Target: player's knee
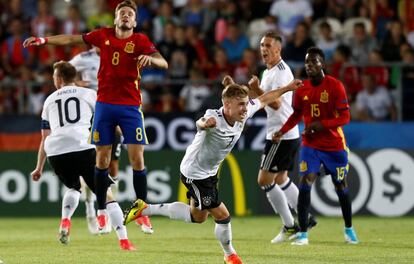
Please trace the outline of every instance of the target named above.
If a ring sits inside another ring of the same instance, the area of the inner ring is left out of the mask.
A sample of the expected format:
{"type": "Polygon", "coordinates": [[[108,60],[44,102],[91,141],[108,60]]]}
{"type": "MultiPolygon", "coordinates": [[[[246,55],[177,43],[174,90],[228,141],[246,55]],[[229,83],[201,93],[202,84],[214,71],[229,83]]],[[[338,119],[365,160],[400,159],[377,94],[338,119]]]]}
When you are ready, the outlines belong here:
{"type": "Polygon", "coordinates": [[[206,221],[208,216],[209,215],[198,214],[190,213],[191,218],[191,222],[194,223],[198,223],[200,224],[206,221]]]}
{"type": "Polygon", "coordinates": [[[269,179],[265,177],[261,177],[259,176],[257,180],[258,185],[261,187],[266,186],[272,184],[273,184],[273,179],[269,179]]]}
{"type": "Polygon", "coordinates": [[[218,223],[222,222],[223,223],[228,222],[226,223],[230,222],[230,215],[227,211],[225,212],[220,213],[222,214],[218,214],[214,215],[215,222],[218,223]]]}
{"type": "Polygon", "coordinates": [[[220,219],[215,219],[215,222],[218,224],[229,224],[231,220],[231,216],[229,214],[228,216],[220,219]]]}
{"type": "Polygon", "coordinates": [[[342,181],[343,182],[334,182],[334,184],[336,192],[345,190],[347,187],[346,183],[342,181]]]}
{"type": "Polygon", "coordinates": [[[285,171],[277,173],[274,179],[275,183],[279,185],[280,185],[286,182],[288,178],[288,176],[287,171],[285,171]]]}
{"type": "Polygon", "coordinates": [[[306,185],[310,187],[311,187],[314,181],[314,179],[308,175],[305,175],[301,177],[300,180],[300,185],[306,185]]]}
{"type": "Polygon", "coordinates": [[[110,161],[110,156],[109,158],[105,156],[98,156],[96,160],[96,166],[101,169],[105,169],[109,167],[110,161]]]}
{"type": "Polygon", "coordinates": [[[131,166],[132,166],[134,170],[141,170],[145,167],[143,157],[140,155],[135,155],[131,157],[130,156],[130,160],[131,166]]]}

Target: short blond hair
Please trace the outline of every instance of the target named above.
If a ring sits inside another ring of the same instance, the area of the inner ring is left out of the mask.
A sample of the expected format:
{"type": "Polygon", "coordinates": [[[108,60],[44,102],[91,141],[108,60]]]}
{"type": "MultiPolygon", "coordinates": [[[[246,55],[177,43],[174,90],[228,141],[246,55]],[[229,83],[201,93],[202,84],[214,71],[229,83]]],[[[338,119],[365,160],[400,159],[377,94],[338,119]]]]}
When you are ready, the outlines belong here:
{"type": "Polygon", "coordinates": [[[60,61],[53,64],[53,69],[55,70],[58,77],[62,78],[62,79],[65,83],[69,83],[74,82],[75,78],[76,78],[77,72],[74,66],[68,62],[66,61],[60,61]]]}
{"type": "Polygon", "coordinates": [[[222,94],[222,98],[225,99],[239,98],[243,98],[248,96],[249,89],[246,86],[233,83],[234,84],[227,85],[223,91],[222,94]]]}

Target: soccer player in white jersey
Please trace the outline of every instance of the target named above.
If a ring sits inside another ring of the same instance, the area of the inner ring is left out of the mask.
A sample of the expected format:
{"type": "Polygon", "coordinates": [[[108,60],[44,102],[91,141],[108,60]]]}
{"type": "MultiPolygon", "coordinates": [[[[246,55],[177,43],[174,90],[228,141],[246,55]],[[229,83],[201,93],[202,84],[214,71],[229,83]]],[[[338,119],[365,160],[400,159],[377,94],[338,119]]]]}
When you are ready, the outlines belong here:
{"type": "MultiPolygon", "coordinates": [[[[81,80],[76,80],[77,85],[93,89],[97,92],[98,86],[98,81],[97,77],[100,64],[99,47],[93,47],[87,51],[81,52],[69,61],[76,69],[81,80]]],[[[89,230],[91,234],[95,234],[99,233],[103,234],[111,232],[111,223],[108,221],[102,230],[98,230],[96,218],[96,213],[94,204],[96,199],[90,189],[83,185],[85,192],[85,200],[86,216],[89,230]]],[[[109,174],[116,183],[110,186],[115,195],[117,191],[117,179],[119,168],[119,159],[121,155],[122,146],[121,141],[121,131],[118,126],[112,146],[111,160],[109,166],[109,174]]],[[[142,225],[143,232],[147,233],[151,233],[153,232],[152,228],[142,225]]]]}
{"type": "Polygon", "coordinates": [[[253,116],[257,111],[275,100],[286,92],[294,90],[303,85],[300,80],[295,80],[283,88],[266,93],[255,99],[249,100],[248,94],[249,90],[246,86],[235,84],[230,76],[226,76],[222,84],[228,84],[222,92],[223,107],[214,110],[210,109],[206,111],[205,115],[196,122],[197,132],[193,141],[187,149],[180,166],[181,180],[188,190],[188,197],[190,197],[190,205],[179,202],[164,204],[147,204],[139,198],[125,214],[124,224],[127,224],[142,215],[162,215],[170,218],[187,222],[203,223],[211,213],[216,223],[215,228],[215,235],[224,252],[224,259],[226,263],[242,263],[232,245],[232,236],[230,220],[230,215],[225,205],[220,200],[218,196],[217,184],[218,180],[217,175],[220,164],[232,149],[240,137],[247,119],[253,116]]]}
{"type": "MultiPolygon", "coordinates": [[[[261,189],[265,191],[267,198],[275,212],[279,214],[282,218],[283,226],[279,234],[271,240],[271,243],[279,243],[288,240],[288,238],[298,232],[298,227],[295,222],[291,212],[289,206],[295,210],[297,209],[298,197],[299,192],[297,186],[288,178],[288,171],[292,170],[294,165],[296,153],[300,144],[299,139],[299,131],[297,125],[287,132],[281,141],[276,144],[271,141],[273,134],[279,130],[293,112],[292,105],[293,92],[288,92],[280,97],[274,102],[265,107],[267,115],[267,124],[266,145],[261,160],[260,168],[258,176],[258,183],[261,189]]],[[[294,78],[290,68],[283,60],[281,56],[282,42],[282,38],[274,32],[269,32],[264,35],[260,42],[260,50],[262,58],[267,68],[263,73],[261,83],[255,75],[249,82],[250,89],[258,96],[262,95],[263,93],[283,87],[290,83],[294,78]]],[[[315,225],[313,218],[309,223],[315,225]]]]}
{"type": "Polygon", "coordinates": [[[80,79],[75,82],[80,86],[87,87],[93,89],[97,92],[98,86],[98,81],[97,76],[100,64],[99,48],[93,47],[87,51],[82,52],[73,57],[69,62],[71,64],[75,67],[77,71],[80,76],[80,79]]]}
{"type": "MultiPolygon", "coordinates": [[[[62,202],[62,213],[59,231],[59,241],[64,244],[68,244],[71,225],[71,217],[78,206],[81,193],[80,175],[91,190],[95,190],[94,175],[96,154],[94,145],[89,143],[90,128],[96,101],[96,92],[91,89],[87,89],[75,86],[76,69],[68,62],[62,61],[54,64],[54,85],[58,89],[45,100],[42,113],[42,139],[39,148],[36,168],[31,174],[33,180],[37,181],[41,178],[46,157],[60,180],[68,189],[64,195],[62,202]]],[[[117,234],[121,248],[125,250],[135,250],[134,246],[128,241],[126,228],[123,224],[123,218],[122,211],[119,205],[113,198],[110,189],[108,189],[106,208],[114,228],[117,234]]]]}

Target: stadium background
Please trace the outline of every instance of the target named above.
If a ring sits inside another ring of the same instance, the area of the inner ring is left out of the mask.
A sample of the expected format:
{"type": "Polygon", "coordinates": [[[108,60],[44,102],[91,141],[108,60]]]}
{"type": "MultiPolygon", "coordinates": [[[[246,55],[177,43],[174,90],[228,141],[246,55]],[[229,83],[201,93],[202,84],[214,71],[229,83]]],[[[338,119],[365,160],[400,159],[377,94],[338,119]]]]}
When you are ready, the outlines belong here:
{"type": "MultiPolygon", "coordinates": [[[[142,73],[147,132],[151,142],[145,154],[148,170],[149,202],[164,202],[185,199],[178,181],[179,163],[195,132],[194,120],[200,116],[207,107],[219,106],[220,79],[225,74],[231,74],[237,81],[246,83],[251,74],[260,75],[263,69],[257,45],[258,37],[264,32],[271,29],[279,30],[286,40],[282,55],[298,77],[303,77],[303,60],[307,47],[316,44],[329,54],[327,71],[344,82],[352,102],[352,123],[344,128],[352,152],[350,180],[354,213],[384,216],[414,215],[414,203],[411,192],[414,188],[414,122],[414,104],[412,98],[414,91],[414,1],[302,1],[292,1],[298,10],[301,5],[306,6],[306,11],[295,15],[284,27],[281,22],[283,18],[280,13],[277,21],[272,5],[278,1],[205,1],[199,0],[177,1],[159,1],[139,0],[139,30],[148,34],[169,62],[170,68],[165,72],[148,69],[142,73]],[[364,120],[358,113],[356,102],[359,92],[364,90],[364,76],[374,74],[376,86],[384,86],[392,97],[397,111],[394,117],[390,114],[380,120],[364,120]],[[366,25],[363,46],[356,45],[353,25],[360,22],[366,25]],[[321,29],[327,25],[332,29],[331,38],[324,38],[321,29]]],[[[29,174],[35,165],[36,153],[40,138],[40,122],[39,115],[43,101],[53,90],[51,63],[61,59],[66,59],[87,48],[83,46],[24,50],[20,41],[31,34],[42,36],[64,33],[82,33],[103,23],[112,24],[112,10],[118,1],[48,1],[12,0],[0,2],[1,26],[0,35],[2,60],[0,70],[0,216],[57,216],[59,211],[62,189],[55,176],[47,169],[40,184],[30,181],[29,174]],[[96,15],[100,6],[108,3],[106,13],[96,15]],[[93,22],[98,17],[104,20],[93,22]]],[[[263,144],[265,119],[263,113],[250,120],[247,131],[221,169],[220,191],[234,215],[269,214],[271,210],[256,183],[257,172],[263,144]]],[[[314,211],[324,215],[339,215],[340,211],[328,177],[323,177],[313,189],[312,200],[314,211]]],[[[125,206],[134,199],[129,168],[124,150],[121,162],[119,201],[125,206]]],[[[77,209],[77,215],[82,215],[85,210],[77,209]]]]}

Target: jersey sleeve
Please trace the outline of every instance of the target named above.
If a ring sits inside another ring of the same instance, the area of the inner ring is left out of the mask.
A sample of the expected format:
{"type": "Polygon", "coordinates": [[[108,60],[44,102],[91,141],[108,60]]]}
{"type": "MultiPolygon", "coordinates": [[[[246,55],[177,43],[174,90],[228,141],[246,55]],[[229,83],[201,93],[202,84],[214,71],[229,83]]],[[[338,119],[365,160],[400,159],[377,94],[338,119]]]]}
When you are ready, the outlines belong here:
{"type": "Polygon", "coordinates": [[[207,119],[208,118],[213,117],[217,118],[218,116],[218,111],[220,110],[207,109],[203,117],[207,119]]]}
{"type": "Polygon", "coordinates": [[[293,97],[293,101],[292,105],[293,109],[299,110],[301,111],[303,106],[302,105],[301,94],[301,90],[300,88],[294,92],[293,97]]]}
{"type": "Polygon", "coordinates": [[[279,76],[280,80],[279,84],[279,88],[283,87],[287,85],[294,80],[294,77],[292,72],[290,68],[285,68],[281,73],[279,76]]]}
{"type": "Polygon", "coordinates": [[[42,111],[41,115],[41,119],[44,120],[50,121],[49,120],[48,112],[47,110],[49,103],[50,99],[48,98],[50,97],[46,98],[45,102],[44,102],[42,111]]]}
{"type": "Polygon", "coordinates": [[[103,42],[104,36],[103,31],[102,29],[98,29],[82,35],[83,40],[88,44],[90,44],[99,47],[100,49],[102,45],[104,41],[103,42]]]}
{"type": "Polygon", "coordinates": [[[72,65],[73,65],[78,72],[82,72],[86,67],[85,67],[84,63],[83,63],[80,55],[78,55],[74,57],[68,62],[72,65]]]}
{"type": "Polygon", "coordinates": [[[44,103],[41,115],[41,129],[50,129],[49,117],[47,109],[49,102],[49,101],[47,98],[44,103]]]}
{"type": "Polygon", "coordinates": [[[342,82],[338,81],[337,81],[335,85],[335,106],[336,110],[344,110],[349,109],[348,99],[347,98],[344,86],[343,86],[342,82]]]}
{"type": "Polygon", "coordinates": [[[261,105],[260,100],[256,98],[257,99],[249,99],[247,109],[247,118],[251,118],[255,113],[261,109],[261,105]]]}
{"type": "MultiPolygon", "coordinates": [[[[217,121],[218,117],[218,114],[219,110],[207,109],[205,113],[202,118],[207,119],[211,117],[214,117],[217,121]]],[[[196,122],[196,125],[198,132],[200,129],[199,125],[198,127],[198,122],[196,122]]]]}
{"type": "Polygon", "coordinates": [[[140,51],[141,54],[149,55],[154,53],[158,52],[158,51],[155,46],[149,39],[146,35],[141,34],[141,38],[139,43],[140,51]]]}
{"type": "Polygon", "coordinates": [[[85,97],[86,102],[87,102],[90,107],[93,113],[95,111],[95,107],[97,98],[97,94],[94,90],[85,88],[81,88],[83,89],[87,89],[87,93],[85,97]]]}

